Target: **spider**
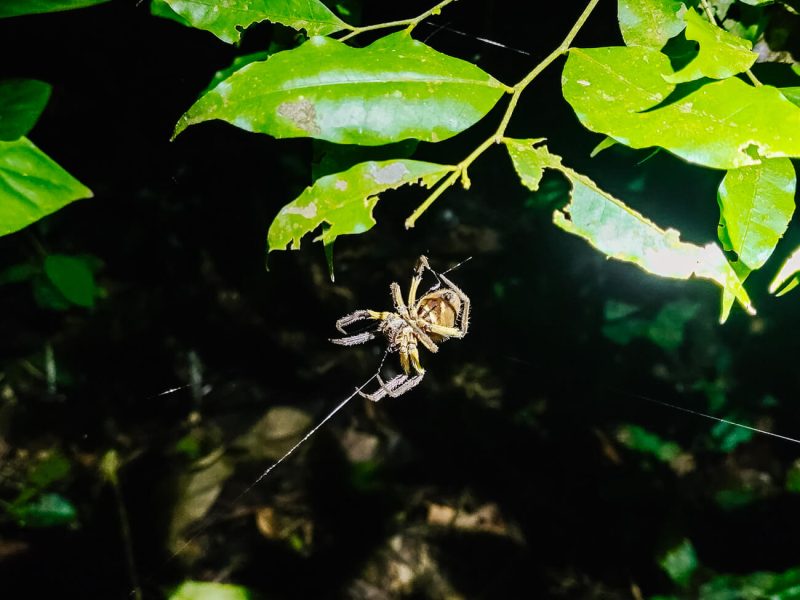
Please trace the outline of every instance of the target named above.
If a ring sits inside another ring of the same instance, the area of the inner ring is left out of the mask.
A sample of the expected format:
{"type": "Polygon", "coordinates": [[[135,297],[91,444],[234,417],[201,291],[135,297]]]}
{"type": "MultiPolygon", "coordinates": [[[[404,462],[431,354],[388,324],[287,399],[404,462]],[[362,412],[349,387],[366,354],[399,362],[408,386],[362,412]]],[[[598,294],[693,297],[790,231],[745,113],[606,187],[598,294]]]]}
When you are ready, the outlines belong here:
{"type": "Polygon", "coordinates": [[[469,321],[470,301],[466,294],[446,277],[435,272],[429,265],[427,258],[423,255],[418,259],[409,290],[407,304],[403,299],[399,284],[391,282],[390,288],[395,312],[366,310],[357,310],[339,319],[336,323],[336,328],[347,337],[331,339],[334,344],[350,346],[364,343],[377,337],[374,330],[347,336],[346,326],[361,320],[379,320],[377,331],[383,334],[388,342],[387,352],[398,352],[403,373],[385,382],[376,374],[380,388],[372,394],[358,393],[370,400],[377,402],[386,396],[398,397],[419,384],[426,372],[419,361],[418,343],[434,353],[438,350],[437,344],[451,338],[463,338],[467,333],[469,321]],[[438,282],[417,300],[417,292],[426,268],[435,276],[438,282]]]}

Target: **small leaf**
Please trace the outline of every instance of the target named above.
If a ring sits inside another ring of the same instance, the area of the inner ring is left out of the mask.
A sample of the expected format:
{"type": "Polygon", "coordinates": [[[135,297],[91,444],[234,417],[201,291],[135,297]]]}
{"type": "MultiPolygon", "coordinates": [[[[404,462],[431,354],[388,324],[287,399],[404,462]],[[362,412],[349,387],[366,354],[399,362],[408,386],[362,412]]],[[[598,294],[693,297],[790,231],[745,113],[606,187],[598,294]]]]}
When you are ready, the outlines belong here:
{"type": "Polygon", "coordinates": [[[237,56],[228,67],[216,71],[210,82],[204,91],[204,93],[212,89],[228,78],[234,73],[250,63],[266,60],[271,54],[266,51],[261,51],[249,54],[237,56]]]}
{"type": "Polygon", "coordinates": [[[212,0],[163,0],[172,10],[194,27],[208,31],[227,43],[238,43],[244,30],[254,23],[265,21],[281,24],[297,30],[304,30],[310,35],[327,35],[347,28],[347,25],[318,0],[227,0],[223,2],[212,0]]]}
{"type": "Polygon", "coordinates": [[[381,145],[411,138],[434,142],[449,138],[473,125],[493,107],[505,90],[502,84],[474,65],[438,52],[400,32],[379,39],[366,48],[353,48],[333,39],[314,37],[300,47],[274,54],[268,60],[247,65],[200,98],[181,118],[176,126],[175,137],[190,125],[213,119],[221,119],[245,130],[269,134],[277,138],[310,137],[346,144],[381,145]]]}
{"type": "Polygon", "coordinates": [[[371,213],[378,200],[377,194],[390,189],[417,182],[429,188],[436,184],[442,177],[453,170],[452,166],[402,159],[389,161],[361,163],[344,172],[320,178],[294,201],[283,207],[271,225],[268,234],[268,245],[269,251],[286,249],[291,242],[291,249],[298,249],[303,236],[325,223],[330,225],[319,238],[326,244],[333,242],[338,235],[363,233],[376,224],[371,213]]]}
{"type": "Polygon", "coordinates": [[[704,85],[673,103],[655,109],[675,88],[662,77],[671,73],[667,57],[656,51],[639,47],[572,49],[564,69],[562,81],[564,95],[583,125],[594,131],[605,134],[632,148],[660,146],[690,162],[720,169],[731,169],[760,163],[763,158],[800,156],[800,109],[784,97],[778,89],[770,86],[753,87],[734,77],[704,85]]]}
{"type": "Polygon", "coordinates": [[[33,14],[48,13],[76,9],[109,2],[111,0],[3,0],[0,3],[0,18],[33,14]]]}
{"type": "Polygon", "coordinates": [[[664,556],[660,559],[659,564],[674,582],[682,587],[687,587],[691,581],[692,576],[697,570],[699,566],[699,562],[694,548],[692,544],[688,539],[684,539],[680,544],[666,552],[664,556]]]}
{"type": "Polygon", "coordinates": [[[56,254],[47,256],[44,263],[44,271],[50,281],[63,296],[73,304],[88,308],[93,308],[96,294],[96,287],[92,271],[82,259],[70,256],[56,254]]]}
{"type": "Polygon", "coordinates": [[[699,51],[696,57],[682,69],[673,74],[665,76],[666,80],[672,83],[679,83],[691,81],[704,77],[723,79],[747,70],[753,65],[758,57],[758,53],[753,51],[751,42],[738,37],[707,21],[695,11],[690,9],[683,15],[686,22],[686,38],[700,43],[699,51]]]}
{"type": "Polygon", "coordinates": [[[544,171],[543,167],[537,157],[527,151],[534,145],[544,140],[544,138],[522,140],[514,139],[505,139],[504,142],[511,158],[515,169],[523,185],[531,191],[537,191],[544,171]]]}
{"type": "Polygon", "coordinates": [[[13,141],[27,134],[33,127],[47,104],[52,89],[50,85],[40,81],[28,79],[15,79],[11,80],[0,81],[0,141],[13,141]]]}
{"type": "Polygon", "coordinates": [[[49,527],[70,524],[76,520],[77,511],[72,503],[61,495],[53,493],[48,493],[37,497],[33,502],[26,503],[20,506],[12,506],[10,510],[13,515],[21,525],[31,527],[49,527]]]}
{"type": "Polygon", "coordinates": [[[170,594],[169,600],[249,600],[251,595],[248,589],[244,587],[235,585],[211,582],[187,581],[182,584],[170,594]]]}
{"type": "Polygon", "coordinates": [[[798,285],[798,278],[793,276],[800,271],[800,247],[798,247],[786,260],[779,271],[773,279],[769,287],[769,292],[775,294],[782,286],[783,288],[778,295],[783,295],[798,285]],[[792,279],[788,284],[786,283],[791,277],[792,279]]]}
{"type": "Polygon", "coordinates": [[[790,159],[767,159],[760,164],[728,171],[719,188],[718,199],[721,214],[720,221],[721,233],[720,237],[724,247],[728,243],[739,259],[751,271],[761,268],[770,256],[787,228],[795,208],[794,198],[796,183],[795,172],[790,159]]]}
{"type": "Polygon", "coordinates": [[[75,200],[91,197],[93,193],[74,178],[27,139],[22,138],[12,142],[0,142],[0,235],[5,235],[21,229],[75,200]]]}
{"type": "Polygon", "coordinates": [[[685,26],[681,13],[686,10],[680,0],[618,0],[618,19],[624,42],[629,46],[646,46],[661,49],[667,41],[682,31],[685,26]]]}

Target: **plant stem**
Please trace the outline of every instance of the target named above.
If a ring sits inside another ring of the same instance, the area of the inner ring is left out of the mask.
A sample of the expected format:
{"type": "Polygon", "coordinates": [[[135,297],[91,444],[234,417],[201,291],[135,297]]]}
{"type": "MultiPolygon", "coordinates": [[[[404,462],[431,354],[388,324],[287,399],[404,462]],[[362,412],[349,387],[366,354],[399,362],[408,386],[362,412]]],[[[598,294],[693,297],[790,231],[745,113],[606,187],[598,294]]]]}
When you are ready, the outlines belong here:
{"type": "Polygon", "coordinates": [[[443,0],[429,10],[414,18],[383,23],[360,27],[353,27],[349,33],[338,39],[343,42],[361,33],[387,28],[406,26],[408,34],[421,22],[432,15],[439,14],[444,7],[458,0],[443,0]]]}
{"type": "Polygon", "coordinates": [[[572,43],[600,0],[590,0],[582,13],[560,45],[544,59],[519,82],[510,91],[512,96],[496,131],[456,166],[455,171],[442,182],[405,221],[405,227],[408,229],[414,226],[416,221],[435,200],[461,176],[465,188],[469,188],[469,180],[467,176],[467,168],[491,146],[502,142],[504,136],[512,115],[524,90],[529,86],[538,75],[558,58],[568,52],[572,43]]]}

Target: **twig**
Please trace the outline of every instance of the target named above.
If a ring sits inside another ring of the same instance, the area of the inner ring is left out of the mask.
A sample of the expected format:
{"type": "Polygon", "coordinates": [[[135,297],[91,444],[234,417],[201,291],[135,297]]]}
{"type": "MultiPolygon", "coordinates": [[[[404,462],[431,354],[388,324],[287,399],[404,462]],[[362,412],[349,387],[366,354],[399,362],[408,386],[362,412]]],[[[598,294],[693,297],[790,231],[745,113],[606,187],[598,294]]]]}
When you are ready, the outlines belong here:
{"type": "Polygon", "coordinates": [[[405,221],[405,228],[411,228],[422,214],[440,195],[461,177],[463,186],[468,189],[470,184],[467,172],[470,165],[491,146],[502,142],[512,115],[524,90],[528,87],[539,74],[559,57],[568,52],[573,41],[600,0],[590,0],[586,7],[561,44],[526,75],[522,80],[509,90],[512,96],[501,121],[495,133],[486,140],[456,166],[455,171],[442,182],[405,221]]]}
{"type": "Polygon", "coordinates": [[[457,0],[441,0],[436,6],[416,17],[407,19],[360,27],[353,27],[349,33],[338,39],[343,42],[357,35],[368,31],[372,31],[381,29],[406,26],[408,34],[420,23],[430,16],[439,14],[444,7],[457,0]]]}

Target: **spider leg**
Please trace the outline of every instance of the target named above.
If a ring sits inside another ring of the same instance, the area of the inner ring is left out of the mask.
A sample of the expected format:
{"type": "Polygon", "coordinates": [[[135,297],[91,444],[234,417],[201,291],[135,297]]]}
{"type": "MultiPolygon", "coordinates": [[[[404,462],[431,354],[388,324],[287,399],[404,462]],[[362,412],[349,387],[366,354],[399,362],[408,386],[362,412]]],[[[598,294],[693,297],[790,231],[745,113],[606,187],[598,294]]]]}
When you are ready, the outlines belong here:
{"type": "Polygon", "coordinates": [[[462,307],[459,325],[460,336],[451,336],[454,337],[464,337],[467,333],[469,324],[470,308],[470,299],[465,293],[444,275],[439,276],[446,286],[458,296],[462,303],[462,307]]]}
{"type": "Polygon", "coordinates": [[[359,391],[360,395],[374,402],[376,402],[387,396],[392,397],[398,397],[411,389],[420,383],[423,377],[423,373],[409,377],[408,375],[402,374],[393,378],[386,383],[378,376],[376,377],[381,387],[370,395],[359,391]]]}
{"type": "Polygon", "coordinates": [[[377,336],[372,332],[363,332],[361,333],[341,338],[330,338],[329,341],[338,345],[349,346],[361,344],[371,340],[377,336]]]}
{"type": "Polygon", "coordinates": [[[384,320],[389,313],[361,309],[363,310],[357,310],[337,320],[336,327],[340,332],[346,334],[347,332],[344,327],[360,320],[384,320]]]}

